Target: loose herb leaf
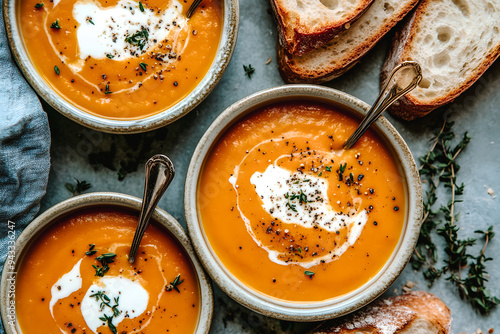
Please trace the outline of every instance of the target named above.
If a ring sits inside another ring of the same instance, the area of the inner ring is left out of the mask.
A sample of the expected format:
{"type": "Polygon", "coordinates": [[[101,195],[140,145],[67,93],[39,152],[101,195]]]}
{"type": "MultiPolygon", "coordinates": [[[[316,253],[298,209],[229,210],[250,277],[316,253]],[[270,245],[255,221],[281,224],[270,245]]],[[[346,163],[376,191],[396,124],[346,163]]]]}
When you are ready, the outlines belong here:
{"type": "Polygon", "coordinates": [[[331,172],[331,166],[325,166],[325,170],[329,172],[331,172]]]}
{"type": "Polygon", "coordinates": [[[57,20],[51,24],[50,28],[56,29],[60,29],[61,28],[59,24],[59,21],[57,20]]]}
{"type": "Polygon", "coordinates": [[[55,66],[54,67],[54,72],[57,74],[55,75],[60,75],[60,70],[57,65],[55,66]]]}
{"type": "Polygon", "coordinates": [[[250,63],[248,66],[243,65],[244,71],[245,71],[245,75],[246,75],[250,78],[251,78],[255,71],[255,67],[254,69],[250,63]]]}
{"type": "Polygon", "coordinates": [[[313,275],[315,275],[315,273],[311,271],[306,270],[304,273],[306,275],[312,278],[313,275]]]}
{"type": "Polygon", "coordinates": [[[139,1],[139,8],[141,12],[145,12],[145,10],[143,6],[142,2],[139,1]]]}
{"type": "Polygon", "coordinates": [[[345,171],[347,164],[348,163],[344,163],[344,165],[340,164],[339,171],[338,170],[339,177],[339,181],[343,181],[343,174],[345,171]]]}
{"type": "Polygon", "coordinates": [[[76,185],[70,183],[66,183],[65,186],[67,190],[73,194],[73,196],[79,195],[81,194],[85,191],[91,188],[92,186],[91,184],[84,180],[82,181],[77,180],[79,179],[75,179],[76,183],[76,185]]]}
{"type": "Polygon", "coordinates": [[[35,5],[34,7],[38,9],[43,7],[45,5],[43,4],[45,3],[41,2],[36,4],[35,5]]]}
{"type": "Polygon", "coordinates": [[[109,84],[106,84],[105,89],[105,94],[112,94],[112,93],[109,89],[109,84]]]}
{"type": "Polygon", "coordinates": [[[107,58],[112,59],[115,57],[114,55],[110,54],[106,54],[107,58]]]}
{"type": "Polygon", "coordinates": [[[142,69],[142,70],[146,72],[147,70],[147,68],[148,64],[140,62],[142,63],[139,64],[142,69]]]}
{"type": "Polygon", "coordinates": [[[170,285],[166,287],[167,292],[168,291],[172,291],[170,290],[175,289],[179,294],[180,292],[180,291],[177,286],[184,282],[184,280],[180,280],[180,274],[178,274],[175,278],[173,282],[170,282],[170,285]]]}

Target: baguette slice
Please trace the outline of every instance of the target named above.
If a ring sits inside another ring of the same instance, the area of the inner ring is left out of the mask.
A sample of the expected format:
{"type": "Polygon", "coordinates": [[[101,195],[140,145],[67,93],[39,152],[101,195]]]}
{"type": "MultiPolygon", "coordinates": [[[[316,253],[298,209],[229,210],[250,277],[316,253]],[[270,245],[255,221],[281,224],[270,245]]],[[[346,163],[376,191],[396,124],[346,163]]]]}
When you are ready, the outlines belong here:
{"type": "Polygon", "coordinates": [[[396,33],[381,74],[381,81],[385,82],[392,69],[401,62],[407,60],[413,60],[420,63],[423,73],[423,80],[416,89],[407,94],[389,109],[395,115],[407,120],[411,120],[425,115],[434,109],[453,101],[479,78],[500,54],[500,0],[423,0],[401,30],[396,33]]]}
{"type": "Polygon", "coordinates": [[[389,298],[376,302],[360,311],[346,317],[325,322],[308,334],[331,334],[335,333],[342,334],[447,334],[451,332],[451,313],[448,307],[437,297],[429,293],[422,291],[417,291],[398,296],[389,298]]]}
{"type": "Polygon", "coordinates": [[[291,54],[302,55],[330,41],[337,35],[349,27],[351,23],[355,20],[366,10],[373,0],[270,0],[278,26],[279,41],[291,54]]]}
{"type": "Polygon", "coordinates": [[[329,81],[342,75],[358,62],[360,58],[364,55],[394,26],[417,4],[419,0],[375,0],[368,10],[344,32],[325,45],[302,56],[294,56],[278,44],[278,65],[282,78],[289,83],[320,83],[329,81]]]}

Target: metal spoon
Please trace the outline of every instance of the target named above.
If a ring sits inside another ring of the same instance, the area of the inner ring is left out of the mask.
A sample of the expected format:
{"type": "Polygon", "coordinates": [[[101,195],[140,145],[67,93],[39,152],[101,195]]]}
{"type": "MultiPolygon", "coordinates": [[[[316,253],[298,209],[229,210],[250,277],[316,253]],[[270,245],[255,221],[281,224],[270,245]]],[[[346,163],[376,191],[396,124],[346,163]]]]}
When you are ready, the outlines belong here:
{"type": "Polygon", "coordinates": [[[202,0],[194,0],[190,7],[189,8],[186,15],[188,19],[189,18],[190,18],[194,12],[197,7],[201,4],[202,0]]]}
{"type": "Polygon", "coordinates": [[[129,255],[129,262],[134,263],[139,246],[151,216],[158,202],[171,182],[175,174],[174,166],[170,159],[167,156],[159,154],[152,157],[148,160],[145,166],[145,184],[144,193],[139,221],[136,230],[129,255]]]}
{"type": "Polygon", "coordinates": [[[364,133],[380,116],[385,110],[399,98],[415,88],[419,84],[422,79],[422,73],[420,65],[416,62],[412,61],[406,61],[395,67],[377,99],[370,109],[361,123],[356,130],[343,145],[344,149],[350,149],[359,139],[364,133]]]}

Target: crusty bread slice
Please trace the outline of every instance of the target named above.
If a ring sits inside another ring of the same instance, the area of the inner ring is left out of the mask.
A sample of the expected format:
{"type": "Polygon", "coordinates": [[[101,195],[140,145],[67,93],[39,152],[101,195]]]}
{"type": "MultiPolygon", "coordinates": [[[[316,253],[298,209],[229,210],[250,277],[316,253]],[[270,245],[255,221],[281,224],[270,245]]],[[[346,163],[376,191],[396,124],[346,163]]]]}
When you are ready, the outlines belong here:
{"type": "Polygon", "coordinates": [[[292,54],[301,55],[306,53],[333,39],[337,35],[349,27],[352,22],[357,18],[366,10],[373,0],[271,0],[271,4],[273,9],[278,26],[279,42],[292,54]]]}
{"type": "Polygon", "coordinates": [[[322,83],[338,77],[350,69],[364,55],[393,27],[416,5],[419,0],[375,0],[369,8],[361,17],[352,24],[350,28],[336,37],[330,42],[302,56],[294,56],[278,44],[278,64],[281,75],[287,83],[322,83]]]}
{"type": "Polygon", "coordinates": [[[411,120],[423,116],[438,107],[451,102],[476,81],[500,54],[500,1],[496,0],[422,0],[414,13],[409,19],[404,27],[395,36],[381,74],[381,81],[384,82],[394,67],[405,60],[415,60],[421,65],[423,73],[423,79],[417,88],[398,100],[389,110],[395,115],[407,120],[411,120]]]}
{"type": "Polygon", "coordinates": [[[360,311],[348,316],[323,323],[308,334],[331,334],[335,333],[342,334],[449,334],[451,331],[451,313],[448,307],[437,297],[429,293],[422,291],[417,291],[398,296],[389,298],[376,302],[360,311]]]}

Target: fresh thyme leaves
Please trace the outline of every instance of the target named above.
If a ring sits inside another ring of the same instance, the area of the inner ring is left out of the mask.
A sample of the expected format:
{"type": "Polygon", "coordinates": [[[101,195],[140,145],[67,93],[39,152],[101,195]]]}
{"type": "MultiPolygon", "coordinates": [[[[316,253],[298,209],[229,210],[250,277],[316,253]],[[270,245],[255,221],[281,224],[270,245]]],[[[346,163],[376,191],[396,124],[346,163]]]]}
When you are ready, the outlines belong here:
{"type": "Polygon", "coordinates": [[[295,199],[299,197],[298,195],[292,193],[292,195],[291,195],[287,192],[284,196],[288,201],[287,200],[286,206],[290,209],[295,212],[297,212],[296,205],[291,203],[290,202],[290,201],[295,199]]]}
{"type": "Polygon", "coordinates": [[[95,244],[89,244],[89,249],[85,254],[85,255],[90,256],[94,255],[94,254],[98,251],[93,248],[95,248],[95,244]]]}
{"type": "Polygon", "coordinates": [[[244,65],[243,66],[245,72],[245,76],[246,75],[250,78],[251,78],[255,71],[255,67],[254,69],[250,63],[248,66],[244,65]]]}
{"type": "Polygon", "coordinates": [[[425,156],[420,158],[421,165],[420,174],[422,181],[429,185],[424,200],[424,210],[422,227],[418,242],[411,260],[413,268],[417,270],[424,268],[423,275],[431,284],[442,275],[448,274],[446,279],[451,282],[457,287],[462,298],[466,299],[471,305],[481,313],[486,314],[490,312],[493,307],[500,303],[500,299],[493,296],[485,286],[487,273],[485,262],[492,260],[485,255],[487,244],[494,237],[493,226],[486,231],[474,231],[484,236],[484,245],[479,255],[475,256],[469,252],[469,248],[477,243],[475,238],[459,239],[458,233],[460,228],[457,224],[456,203],[460,202],[459,196],[463,194],[465,185],[457,183],[457,173],[460,168],[456,161],[458,156],[465,149],[471,138],[467,131],[455,146],[451,145],[456,136],[452,129],[454,123],[445,120],[441,128],[433,139],[431,149],[425,156]],[[445,265],[441,268],[435,268],[438,260],[438,249],[432,238],[433,233],[436,229],[436,234],[442,237],[446,245],[444,250],[447,256],[444,261],[445,265]],[[449,191],[449,199],[446,204],[436,208],[438,200],[437,193],[441,186],[449,191]],[[468,274],[466,278],[462,278],[462,274],[468,267],[468,274]]]}
{"type": "Polygon", "coordinates": [[[79,179],[75,179],[76,183],[76,185],[75,185],[71,183],[66,183],[65,186],[68,191],[72,193],[73,196],[79,195],[85,191],[91,188],[92,186],[91,184],[84,180],[82,181],[77,180],[79,179]]]}
{"type": "Polygon", "coordinates": [[[344,163],[344,165],[340,164],[339,171],[338,170],[339,177],[339,181],[343,181],[343,174],[345,171],[347,164],[348,163],[344,163]]]}
{"type": "Polygon", "coordinates": [[[311,271],[306,270],[304,273],[306,275],[310,277],[311,279],[314,274],[315,276],[315,273],[311,271]]]}
{"type": "Polygon", "coordinates": [[[106,253],[99,256],[95,259],[101,263],[101,267],[94,265],[92,265],[95,270],[96,271],[95,276],[101,277],[105,276],[103,275],[108,272],[110,268],[109,269],[109,264],[114,262],[114,258],[116,257],[116,253],[106,253]]]}
{"type": "Polygon", "coordinates": [[[138,31],[132,35],[125,38],[125,42],[129,43],[130,44],[138,46],[140,50],[143,50],[148,40],[149,36],[148,30],[144,28],[141,29],[143,30],[138,31]]]}
{"type": "Polygon", "coordinates": [[[60,29],[61,28],[59,24],[59,21],[57,20],[51,24],[50,28],[56,29],[60,29]]]}
{"type": "Polygon", "coordinates": [[[145,12],[144,6],[143,6],[142,2],[139,1],[139,8],[141,12],[145,12]]]}
{"type": "Polygon", "coordinates": [[[331,172],[331,166],[325,166],[325,170],[329,172],[331,172]]]}
{"type": "Polygon", "coordinates": [[[117,330],[115,326],[112,323],[113,316],[107,316],[105,313],[104,316],[99,318],[102,321],[107,322],[109,329],[113,332],[111,333],[117,334],[117,330]]]}
{"type": "Polygon", "coordinates": [[[174,289],[175,290],[179,293],[180,293],[180,291],[177,286],[184,282],[184,280],[180,280],[180,274],[178,274],[175,278],[173,282],[169,282],[171,283],[165,287],[166,292],[167,291],[170,291],[174,289]]]}
{"type": "Polygon", "coordinates": [[[91,23],[92,25],[96,25],[95,24],[92,19],[89,19],[89,23],[91,23]]]}
{"type": "Polygon", "coordinates": [[[60,70],[57,65],[55,66],[54,67],[54,71],[56,74],[57,75],[61,74],[60,73],[60,70]]]}
{"type": "Polygon", "coordinates": [[[146,72],[147,70],[147,68],[148,64],[140,62],[142,63],[139,64],[142,69],[142,70],[146,72]]]}
{"type": "Polygon", "coordinates": [[[103,93],[107,94],[111,94],[112,93],[109,89],[109,84],[106,84],[105,88],[105,92],[103,93]]]}
{"type": "Polygon", "coordinates": [[[112,59],[115,57],[114,55],[110,54],[106,54],[107,58],[112,59]]]}
{"type": "Polygon", "coordinates": [[[34,5],[36,6],[33,6],[37,9],[41,8],[45,5],[43,4],[45,3],[41,2],[34,5]]]}
{"type": "Polygon", "coordinates": [[[300,204],[301,203],[308,203],[313,201],[308,201],[307,198],[306,194],[301,190],[299,196],[298,196],[300,204]]]}

